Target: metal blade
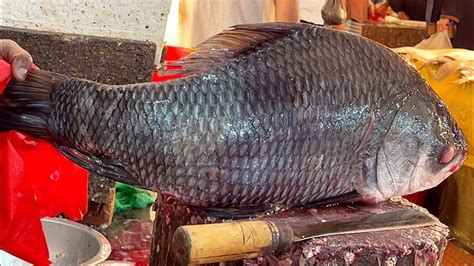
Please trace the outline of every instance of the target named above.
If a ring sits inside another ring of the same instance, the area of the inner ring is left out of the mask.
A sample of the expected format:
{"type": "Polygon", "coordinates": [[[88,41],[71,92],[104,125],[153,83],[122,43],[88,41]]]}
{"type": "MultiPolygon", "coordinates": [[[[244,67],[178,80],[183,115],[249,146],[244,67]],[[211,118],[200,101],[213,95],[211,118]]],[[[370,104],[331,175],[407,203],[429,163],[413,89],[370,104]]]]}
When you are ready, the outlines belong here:
{"type": "Polygon", "coordinates": [[[438,223],[437,220],[428,214],[420,210],[413,208],[378,214],[370,214],[362,216],[340,220],[301,226],[294,226],[292,227],[295,238],[292,241],[301,241],[317,237],[325,236],[371,232],[400,229],[422,227],[432,225],[438,223]]]}

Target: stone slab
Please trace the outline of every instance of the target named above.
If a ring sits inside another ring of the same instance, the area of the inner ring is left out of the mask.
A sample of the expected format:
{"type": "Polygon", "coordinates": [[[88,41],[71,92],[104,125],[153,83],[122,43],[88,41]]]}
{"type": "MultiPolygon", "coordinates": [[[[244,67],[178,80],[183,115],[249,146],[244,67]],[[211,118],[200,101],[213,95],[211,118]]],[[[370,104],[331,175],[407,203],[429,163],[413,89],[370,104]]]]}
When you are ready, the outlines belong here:
{"type": "Polygon", "coordinates": [[[147,82],[151,80],[151,75],[155,67],[154,60],[155,58],[156,46],[153,42],[146,42],[130,40],[49,32],[4,27],[0,27],[0,38],[5,39],[11,39],[15,41],[32,54],[35,64],[42,69],[60,73],[71,76],[88,79],[103,83],[112,84],[122,84],[143,82],[147,82]]]}
{"type": "Polygon", "coordinates": [[[387,23],[363,23],[361,29],[361,35],[368,38],[379,42],[391,48],[394,48],[408,46],[413,46],[417,44],[422,41],[426,34],[426,29],[417,27],[405,26],[387,23]]]}

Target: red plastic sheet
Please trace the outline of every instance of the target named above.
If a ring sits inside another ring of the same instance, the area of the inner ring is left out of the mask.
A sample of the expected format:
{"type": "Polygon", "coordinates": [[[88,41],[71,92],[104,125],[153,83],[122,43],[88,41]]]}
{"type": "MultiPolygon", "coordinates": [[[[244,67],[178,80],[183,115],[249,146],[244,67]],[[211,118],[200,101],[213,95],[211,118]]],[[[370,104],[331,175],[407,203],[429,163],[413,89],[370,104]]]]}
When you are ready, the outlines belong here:
{"type": "MultiPolygon", "coordinates": [[[[61,154],[50,143],[13,131],[0,133],[0,249],[35,265],[48,265],[48,251],[40,220],[44,217],[53,217],[62,213],[72,220],[80,220],[87,211],[87,196],[88,172],[73,163],[61,154]]],[[[4,61],[0,61],[0,94],[4,90],[12,76],[10,65],[4,61]]]]}

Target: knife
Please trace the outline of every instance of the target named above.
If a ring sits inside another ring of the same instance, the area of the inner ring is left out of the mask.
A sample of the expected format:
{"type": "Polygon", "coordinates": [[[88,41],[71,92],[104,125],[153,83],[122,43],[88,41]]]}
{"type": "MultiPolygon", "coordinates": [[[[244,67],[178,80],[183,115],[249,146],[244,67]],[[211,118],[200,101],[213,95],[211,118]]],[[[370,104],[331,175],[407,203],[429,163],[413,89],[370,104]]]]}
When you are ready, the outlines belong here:
{"type": "Polygon", "coordinates": [[[181,226],[175,231],[172,242],[172,248],[178,262],[184,265],[193,264],[204,264],[253,258],[282,250],[293,243],[318,237],[346,234],[352,234],[430,226],[439,222],[433,217],[424,211],[414,208],[364,215],[350,218],[304,225],[291,224],[287,222],[263,220],[253,221],[241,221],[226,223],[191,225],[181,226]]]}

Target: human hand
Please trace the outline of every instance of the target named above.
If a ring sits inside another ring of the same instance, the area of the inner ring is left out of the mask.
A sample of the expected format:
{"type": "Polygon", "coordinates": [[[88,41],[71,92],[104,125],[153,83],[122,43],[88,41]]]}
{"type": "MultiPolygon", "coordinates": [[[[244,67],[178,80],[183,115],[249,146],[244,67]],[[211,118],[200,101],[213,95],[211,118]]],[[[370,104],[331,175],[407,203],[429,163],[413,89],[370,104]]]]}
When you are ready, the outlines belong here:
{"type": "Polygon", "coordinates": [[[31,55],[27,51],[22,48],[15,42],[11,40],[7,39],[0,39],[0,58],[6,61],[11,64],[13,75],[17,80],[25,80],[28,71],[31,67],[33,61],[31,55]]]}
{"type": "Polygon", "coordinates": [[[449,22],[450,22],[449,19],[445,18],[441,18],[437,23],[437,27],[438,31],[442,31],[447,30],[449,22]]]}
{"type": "Polygon", "coordinates": [[[398,15],[400,19],[404,20],[408,20],[410,19],[409,17],[405,12],[401,11],[397,13],[399,14],[398,15]]]}

